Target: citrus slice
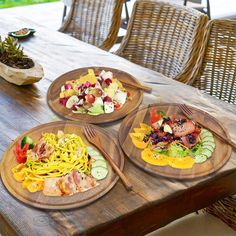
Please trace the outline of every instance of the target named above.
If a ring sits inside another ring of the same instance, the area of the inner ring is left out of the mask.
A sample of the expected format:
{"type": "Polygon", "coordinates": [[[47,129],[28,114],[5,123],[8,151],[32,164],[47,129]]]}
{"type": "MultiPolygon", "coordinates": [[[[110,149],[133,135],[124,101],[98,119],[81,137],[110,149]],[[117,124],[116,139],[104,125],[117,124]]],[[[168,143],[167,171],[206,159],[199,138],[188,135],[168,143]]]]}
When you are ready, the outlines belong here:
{"type": "Polygon", "coordinates": [[[133,143],[137,148],[142,149],[146,148],[148,144],[148,142],[144,142],[143,140],[144,136],[144,133],[129,133],[129,134],[131,138],[133,143]]]}
{"type": "Polygon", "coordinates": [[[144,161],[148,163],[153,165],[164,166],[168,165],[168,158],[170,157],[163,155],[155,155],[153,151],[148,148],[147,148],[141,152],[141,156],[144,161]]]}
{"type": "Polygon", "coordinates": [[[144,133],[144,134],[148,132],[148,130],[144,128],[134,128],[135,133],[144,133]]]}
{"type": "Polygon", "coordinates": [[[151,132],[151,127],[148,125],[144,123],[140,123],[140,127],[143,129],[146,129],[148,133],[150,130],[151,132]]]}
{"type": "Polygon", "coordinates": [[[185,169],[192,168],[195,162],[195,161],[192,157],[188,156],[184,157],[170,157],[168,158],[168,162],[169,166],[170,166],[174,168],[185,169]]]}
{"type": "Polygon", "coordinates": [[[89,69],[88,72],[88,74],[79,78],[79,83],[81,84],[85,84],[87,82],[91,82],[89,83],[94,84],[98,81],[97,80],[96,76],[93,70],[91,69],[89,69]]]}

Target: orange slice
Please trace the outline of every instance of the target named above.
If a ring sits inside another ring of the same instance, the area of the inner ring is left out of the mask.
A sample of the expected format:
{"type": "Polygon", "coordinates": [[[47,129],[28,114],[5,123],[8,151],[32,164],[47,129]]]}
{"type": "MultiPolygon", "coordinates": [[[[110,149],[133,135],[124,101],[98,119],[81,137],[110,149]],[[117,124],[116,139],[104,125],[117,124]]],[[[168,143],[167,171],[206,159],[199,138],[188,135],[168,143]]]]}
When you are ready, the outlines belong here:
{"type": "Polygon", "coordinates": [[[144,134],[148,132],[148,130],[144,128],[134,128],[135,133],[144,133],[144,134]]]}
{"type": "Polygon", "coordinates": [[[170,157],[168,158],[168,162],[169,166],[173,167],[174,168],[185,169],[192,168],[195,162],[193,158],[189,156],[185,156],[187,157],[170,157]]]}
{"type": "Polygon", "coordinates": [[[140,127],[143,129],[146,129],[148,133],[150,130],[151,132],[151,127],[148,125],[144,123],[140,123],[140,127]]]}
{"type": "Polygon", "coordinates": [[[88,72],[88,74],[79,78],[79,83],[82,84],[86,83],[87,82],[91,82],[89,83],[93,84],[97,82],[97,80],[96,76],[93,70],[91,69],[89,69],[88,72]]]}
{"type": "Polygon", "coordinates": [[[137,148],[142,149],[146,148],[148,144],[148,142],[144,142],[143,140],[144,136],[144,133],[129,133],[129,134],[131,138],[133,143],[137,148]]]}
{"type": "Polygon", "coordinates": [[[148,163],[153,165],[164,166],[168,165],[168,158],[170,157],[163,155],[155,155],[153,151],[151,149],[147,148],[141,152],[141,156],[144,161],[148,163]]]}

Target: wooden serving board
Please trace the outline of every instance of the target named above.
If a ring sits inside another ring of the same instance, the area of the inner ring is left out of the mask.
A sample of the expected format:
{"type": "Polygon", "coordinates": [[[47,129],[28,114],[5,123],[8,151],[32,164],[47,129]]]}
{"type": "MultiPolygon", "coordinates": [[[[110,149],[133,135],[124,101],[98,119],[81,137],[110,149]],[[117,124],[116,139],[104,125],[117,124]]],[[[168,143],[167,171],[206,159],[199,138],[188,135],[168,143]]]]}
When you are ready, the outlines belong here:
{"type": "MultiPolygon", "coordinates": [[[[66,133],[73,133],[81,136],[83,140],[87,145],[92,146],[86,139],[82,132],[83,124],[79,124],[75,122],[71,121],[59,121],[38,126],[24,133],[17,138],[9,147],[3,157],[1,164],[1,177],[4,184],[8,190],[14,197],[23,202],[27,204],[38,208],[51,209],[69,209],[83,206],[88,204],[98,199],[108,192],[116,183],[118,181],[118,177],[113,171],[110,166],[108,166],[109,172],[106,178],[100,181],[98,186],[85,192],[77,193],[71,196],[52,197],[44,196],[42,192],[31,193],[27,190],[23,188],[21,183],[18,182],[13,178],[12,169],[14,167],[18,164],[15,159],[13,151],[17,142],[21,141],[24,136],[26,135],[30,136],[33,140],[38,140],[43,132],[48,132],[57,133],[58,130],[62,130],[66,133]]],[[[118,142],[109,134],[101,128],[93,126],[96,130],[99,136],[104,143],[104,147],[113,159],[114,161],[121,170],[123,170],[124,163],[124,159],[123,154],[119,147],[118,142]]],[[[94,146],[93,148],[97,150],[94,146]]]]}
{"type": "MultiPolygon", "coordinates": [[[[161,175],[167,177],[171,177],[181,179],[187,179],[199,177],[207,175],[216,171],[220,168],[227,162],[230,157],[232,150],[230,146],[219,139],[218,137],[214,136],[216,147],[211,158],[210,158],[205,162],[201,164],[194,164],[193,168],[187,169],[178,169],[167,166],[162,167],[149,164],[142,160],[141,155],[141,149],[136,148],[133,144],[131,139],[129,135],[130,132],[134,132],[133,128],[140,127],[141,122],[145,123],[149,125],[150,123],[150,118],[149,111],[151,107],[156,107],[158,111],[164,111],[167,115],[176,114],[183,115],[183,114],[178,107],[178,104],[171,103],[167,104],[156,104],[150,105],[133,112],[126,117],[123,121],[120,127],[119,132],[119,141],[121,146],[123,150],[130,160],[142,169],[154,175],[161,175]]],[[[206,113],[193,107],[189,107],[197,116],[199,120],[204,121],[207,127],[212,128],[227,137],[229,137],[227,130],[222,126],[218,120],[206,113]]]]}
{"type": "Polygon", "coordinates": [[[126,81],[132,82],[138,84],[140,83],[132,76],[126,72],[111,68],[105,67],[85,67],[87,68],[82,68],[71,71],[64,74],[57,78],[51,85],[48,90],[47,96],[47,100],[50,107],[55,113],[62,117],[70,120],[81,121],[92,123],[96,124],[109,122],[117,120],[122,118],[134,110],[138,108],[142,101],[143,97],[143,92],[137,88],[137,89],[127,85],[123,85],[127,90],[131,92],[132,96],[132,100],[127,101],[122,108],[114,111],[114,112],[107,114],[103,114],[96,116],[85,114],[74,114],[71,110],[66,108],[59,103],[59,95],[61,90],[61,86],[67,82],[65,81],[78,79],[82,76],[86,75],[88,73],[88,69],[93,69],[95,72],[95,74],[99,74],[103,70],[112,72],[115,78],[121,81],[119,82],[126,81]]]}

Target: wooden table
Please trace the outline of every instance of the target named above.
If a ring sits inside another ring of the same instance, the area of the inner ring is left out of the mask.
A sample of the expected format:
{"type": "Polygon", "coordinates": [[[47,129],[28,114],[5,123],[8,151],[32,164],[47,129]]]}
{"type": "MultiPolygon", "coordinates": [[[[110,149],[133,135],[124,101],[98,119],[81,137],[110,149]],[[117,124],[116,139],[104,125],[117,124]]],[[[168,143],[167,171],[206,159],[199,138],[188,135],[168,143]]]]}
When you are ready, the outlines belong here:
{"type": "MultiPolygon", "coordinates": [[[[142,171],[136,167],[126,158],[124,171],[134,186],[134,192],[127,192],[120,180],[109,193],[94,203],[80,209],[60,211],[41,210],[27,206],[12,197],[0,181],[0,232],[4,235],[22,235],[27,236],[42,235],[47,236],[66,235],[142,235],[165,225],[178,218],[207,206],[226,195],[236,193],[236,154],[234,151],[228,163],[217,172],[206,177],[193,180],[176,180],[160,177],[154,177],[142,171]]],[[[1,15],[0,24],[1,35],[23,27],[31,27],[37,30],[35,36],[22,43],[27,54],[38,60],[43,66],[45,70],[45,77],[39,82],[33,86],[17,87],[0,78],[0,158],[7,147],[20,133],[40,124],[60,119],[48,107],[46,99],[47,90],[52,81],[59,75],[75,68],[91,66],[105,66],[117,68],[128,72],[141,81],[153,86],[153,93],[144,95],[143,104],[158,102],[184,102],[208,112],[222,122],[229,131],[232,139],[236,140],[236,111],[234,105],[230,105],[203,94],[196,89],[171,80],[155,72],[133,64],[126,60],[58,32],[53,32],[26,20],[1,15]]],[[[113,123],[102,125],[116,136],[121,120],[113,123]]]]}

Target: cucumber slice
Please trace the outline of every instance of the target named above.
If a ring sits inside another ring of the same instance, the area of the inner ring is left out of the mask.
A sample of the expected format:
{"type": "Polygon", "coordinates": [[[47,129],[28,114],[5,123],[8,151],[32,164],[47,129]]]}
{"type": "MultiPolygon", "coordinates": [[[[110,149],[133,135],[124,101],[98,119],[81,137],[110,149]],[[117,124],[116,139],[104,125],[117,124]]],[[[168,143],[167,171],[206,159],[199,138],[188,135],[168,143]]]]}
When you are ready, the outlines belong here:
{"type": "Polygon", "coordinates": [[[99,154],[99,155],[92,156],[92,157],[94,160],[95,161],[100,160],[105,161],[104,157],[99,154]]]}
{"type": "Polygon", "coordinates": [[[200,135],[202,135],[207,132],[209,131],[203,128],[201,128],[201,132],[200,135]]]}
{"type": "Polygon", "coordinates": [[[88,149],[88,154],[93,157],[96,156],[100,155],[100,153],[94,150],[89,151],[88,149]]]}
{"type": "Polygon", "coordinates": [[[213,136],[211,137],[206,137],[203,139],[203,143],[212,142],[214,143],[214,137],[213,136]]]}
{"type": "Polygon", "coordinates": [[[29,148],[32,149],[34,146],[33,140],[28,136],[24,136],[24,137],[21,142],[21,148],[22,148],[26,145],[24,144],[29,144],[29,148]]]}
{"type": "Polygon", "coordinates": [[[213,143],[204,143],[202,146],[203,149],[207,149],[211,151],[213,154],[213,152],[215,148],[213,145],[213,143]]]}
{"type": "Polygon", "coordinates": [[[108,169],[100,166],[98,166],[91,169],[91,174],[95,179],[100,180],[104,179],[106,177],[108,173],[108,169]]]}
{"type": "Polygon", "coordinates": [[[203,140],[207,137],[213,137],[212,133],[211,133],[208,131],[204,132],[202,135],[201,133],[201,137],[203,140]]]}
{"type": "Polygon", "coordinates": [[[99,159],[97,160],[95,160],[92,164],[92,168],[99,166],[106,168],[107,168],[107,164],[105,160],[99,159]]]}
{"type": "Polygon", "coordinates": [[[207,149],[203,149],[203,150],[201,154],[201,155],[205,155],[207,158],[211,157],[212,153],[211,151],[207,149]]]}
{"type": "Polygon", "coordinates": [[[200,155],[195,156],[195,163],[200,163],[198,164],[205,162],[207,159],[208,158],[204,155],[200,154],[200,155]]]}

